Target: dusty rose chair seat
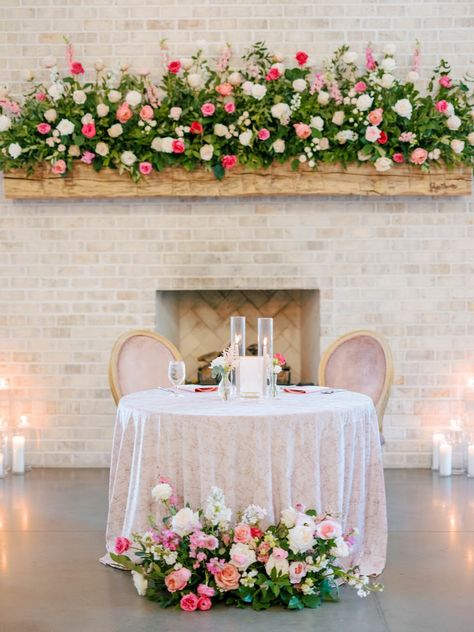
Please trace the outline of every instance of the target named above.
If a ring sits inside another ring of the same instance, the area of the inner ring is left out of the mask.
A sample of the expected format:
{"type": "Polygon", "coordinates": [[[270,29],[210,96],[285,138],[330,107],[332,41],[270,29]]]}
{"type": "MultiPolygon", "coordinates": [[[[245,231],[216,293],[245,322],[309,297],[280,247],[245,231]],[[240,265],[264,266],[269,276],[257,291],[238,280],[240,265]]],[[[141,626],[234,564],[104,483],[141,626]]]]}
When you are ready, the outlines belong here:
{"type": "Polygon", "coordinates": [[[109,382],[111,391],[116,404],[123,395],[160,386],[168,387],[170,386],[167,374],[169,362],[174,359],[181,360],[181,356],[177,348],[166,338],[154,332],[146,330],[138,330],[123,334],[116,342],[112,351],[109,366],[109,382]]]}
{"type": "Polygon", "coordinates": [[[374,402],[378,417],[380,430],[382,433],[382,425],[385,408],[389,397],[391,385],[393,381],[393,367],[390,349],[386,341],[375,332],[361,330],[346,334],[334,342],[326,351],[321,360],[319,368],[319,384],[333,388],[341,388],[365,394],[371,397],[374,402]]]}

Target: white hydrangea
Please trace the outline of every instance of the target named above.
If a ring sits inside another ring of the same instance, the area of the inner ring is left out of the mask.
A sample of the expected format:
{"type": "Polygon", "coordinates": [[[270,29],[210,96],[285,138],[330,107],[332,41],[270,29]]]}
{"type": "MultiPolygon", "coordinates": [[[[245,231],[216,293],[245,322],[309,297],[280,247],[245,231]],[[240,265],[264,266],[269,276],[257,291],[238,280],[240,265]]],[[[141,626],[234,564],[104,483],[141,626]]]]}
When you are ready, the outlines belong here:
{"type": "Polygon", "coordinates": [[[392,86],[395,80],[395,78],[392,74],[388,73],[384,73],[380,81],[380,85],[384,88],[389,90],[392,86]]]}
{"type": "Polygon", "coordinates": [[[389,72],[393,71],[396,67],[396,63],[393,57],[387,57],[382,60],[381,65],[382,69],[387,72],[389,72]]]}
{"type": "Polygon", "coordinates": [[[49,96],[55,101],[59,100],[63,95],[64,93],[64,86],[61,82],[57,82],[48,87],[48,92],[49,96]]]}
{"type": "Polygon", "coordinates": [[[347,51],[343,56],[343,62],[346,64],[352,64],[356,63],[358,58],[358,54],[355,52],[351,51],[347,51]]]}
{"type": "Polygon", "coordinates": [[[203,80],[202,75],[199,73],[190,73],[187,78],[188,85],[193,89],[197,89],[201,87],[203,80]]]}

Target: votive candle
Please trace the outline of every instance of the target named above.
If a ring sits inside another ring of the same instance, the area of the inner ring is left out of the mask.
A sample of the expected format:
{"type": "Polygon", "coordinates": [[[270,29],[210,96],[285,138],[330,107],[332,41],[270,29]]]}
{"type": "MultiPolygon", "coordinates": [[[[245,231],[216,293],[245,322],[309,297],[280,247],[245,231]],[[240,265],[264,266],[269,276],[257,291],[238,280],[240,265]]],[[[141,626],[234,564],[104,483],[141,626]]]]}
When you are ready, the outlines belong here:
{"type": "Polygon", "coordinates": [[[451,476],[452,470],[452,446],[446,442],[442,442],[439,447],[439,472],[440,476],[446,477],[451,476]]]}
{"type": "Polygon", "coordinates": [[[12,437],[12,472],[15,474],[24,474],[25,470],[25,437],[22,435],[16,435],[12,437]]]}
{"type": "Polygon", "coordinates": [[[439,470],[439,447],[441,443],[445,440],[444,434],[440,433],[435,433],[432,438],[432,470],[439,470]]]}
{"type": "Polygon", "coordinates": [[[468,477],[474,477],[474,444],[472,444],[468,446],[468,477]]]}

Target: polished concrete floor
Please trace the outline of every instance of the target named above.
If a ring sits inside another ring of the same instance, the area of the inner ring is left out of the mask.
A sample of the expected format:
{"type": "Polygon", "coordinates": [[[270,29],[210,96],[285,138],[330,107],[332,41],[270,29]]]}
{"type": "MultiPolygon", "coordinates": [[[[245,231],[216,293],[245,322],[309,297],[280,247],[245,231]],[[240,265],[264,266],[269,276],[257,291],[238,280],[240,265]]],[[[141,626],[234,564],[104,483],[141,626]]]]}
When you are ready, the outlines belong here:
{"type": "Polygon", "coordinates": [[[277,609],[264,613],[220,607],[205,613],[186,613],[161,609],[155,604],[138,597],[127,574],[101,565],[97,559],[103,553],[108,471],[103,470],[35,470],[24,476],[0,480],[0,632],[209,632],[276,632],[288,630],[336,632],[474,632],[474,479],[461,478],[441,479],[426,470],[390,470],[386,472],[390,534],[387,566],[382,578],[385,588],[383,593],[362,600],[345,588],[340,604],[326,604],[318,610],[291,612],[277,609]]]}

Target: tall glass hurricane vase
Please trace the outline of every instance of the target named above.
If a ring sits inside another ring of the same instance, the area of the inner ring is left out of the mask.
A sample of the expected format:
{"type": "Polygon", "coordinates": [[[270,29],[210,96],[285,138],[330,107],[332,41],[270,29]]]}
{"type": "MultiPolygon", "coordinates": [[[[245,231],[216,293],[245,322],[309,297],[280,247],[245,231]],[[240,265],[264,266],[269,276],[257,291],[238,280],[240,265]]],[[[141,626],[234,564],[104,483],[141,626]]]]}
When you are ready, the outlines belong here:
{"type": "Polygon", "coordinates": [[[271,374],[273,366],[273,318],[258,318],[258,355],[264,357],[265,370],[266,374],[266,395],[268,394],[271,382],[271,374]]]}
{"type": "Polygon", "coordinates": [[[235,345],[237,349],[237,355],[240,357],[246,355],[246,318],[239,316],[233,316],[230,320],[231,336],[231,344],[235,345]]]}

